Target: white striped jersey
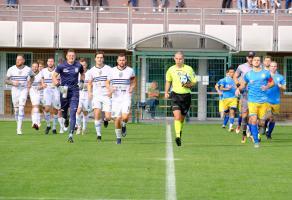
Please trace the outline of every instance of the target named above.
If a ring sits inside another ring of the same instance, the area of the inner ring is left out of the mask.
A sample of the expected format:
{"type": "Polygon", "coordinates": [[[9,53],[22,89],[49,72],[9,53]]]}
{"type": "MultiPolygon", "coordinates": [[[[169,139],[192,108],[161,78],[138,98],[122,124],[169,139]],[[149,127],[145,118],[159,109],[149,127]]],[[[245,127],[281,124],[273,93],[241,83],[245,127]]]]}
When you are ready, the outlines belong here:
{"type": "Polygon", "coordinates": [[[32,87],[38,89],[41,83],[42,77],[42,76],[40,72],[34,76],[34,80],[32,84],[32,87]]]}
{"type": "Polygon", "coordinates": [[[7,72],[7,75],[6,75],[10,80],[14,81],[18,81],[19,85],[17,87],[13,86],[12,85],[12,89],[20,88],[24,88],[27,87],[27,83],[30,78],[34,76],[34,74],[31,69],[31,68],[27,66],[22,66],[24,67],[19,68],[15,65],[11,67],[10,67],[7,72]]]}
{"type": "MultiPolygon", "coordinates": [[[[80,90],[80,94],[79,94],[81,98],[86,99],[88,96],[88,87],[89,75],[89,71],[88,69],[85,73],[85,76],[83,88],[80,90]]],[[[79,77],[78,79],[80,84],[80,76],[81,76],[79,73],[79,77]]]]}
{"type": "Polygon", "coordinates": [[[108,80],[112,70],[111,66],[105,65],[104,66],[100,68],[95,66],[90,69],[89,72],[89,80],[92,81],[93,87],[92,89],[93,95],[100,95],[104,96],[107,95],[107,91],[105,82],[108,80]]]}
{"type": "Polygon", "coordinates": [[[43,69],[42,69],[40,73],[41,73],[41,77],[44,79],[44,83],[48,86],[46,87],[54,87],[52,80],[52,77],[55,70],[55,67],[54,70],[50,71],[48,67],[47,67],[43,69]]]}
{"type": "Polygon", "coordinates": [[[131,79],[135,77],[135,74],[133,69],[127,66],[122,70],[121,71],[118,67],[114,67],[111,74],[110,79],[111,86],[112,86],[114,90],[113,97],[117,97],[121,95],[130,95],[129,93],[130,83],[131,79]]]}

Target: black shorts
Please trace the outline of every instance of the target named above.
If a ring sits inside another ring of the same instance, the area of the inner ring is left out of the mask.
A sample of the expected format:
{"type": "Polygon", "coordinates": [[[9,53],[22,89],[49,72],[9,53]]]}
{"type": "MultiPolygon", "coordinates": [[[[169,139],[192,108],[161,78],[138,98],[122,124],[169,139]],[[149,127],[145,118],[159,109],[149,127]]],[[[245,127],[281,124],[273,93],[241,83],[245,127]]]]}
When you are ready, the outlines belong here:
{"type": "Polygon", "coordinates": [[[190,93],[184,94],[178,94],[174,92],[171,93],[172,105],[172,111],[179,110],[181,111],[181,114],[185,116],[189,110],[191,103],[191,95],[190,93]]]}

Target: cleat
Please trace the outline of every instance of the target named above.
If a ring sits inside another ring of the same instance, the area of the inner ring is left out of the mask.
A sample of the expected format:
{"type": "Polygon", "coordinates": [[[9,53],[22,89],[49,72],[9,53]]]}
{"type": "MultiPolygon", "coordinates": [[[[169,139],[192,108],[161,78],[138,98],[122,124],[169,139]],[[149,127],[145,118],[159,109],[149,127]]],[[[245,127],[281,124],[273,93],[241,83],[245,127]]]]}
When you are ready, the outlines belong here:
{"type": "Polygon", "coordinates": [[[117,138],[116,144],[121,144],[121,138],[117,138]]]}
{"type": "Polygon", "coordinates": [[[34,130],[39,130],[39,126],[37,124],[33,124],[32,128],[36,129],[34,130]]]}
{"type": "Polygon", "coordinates": [[[122,133],[121,133],[124,138],[127,134],[126,131],[126,126],[125,126],[123,127],[122,128],[122,133]]]}
{"type": "Polygon", "coordinates": [[[86,134],[87,133],[86,129],[82,129],[82,135],[86,134]]]}
{"type": "Polygon", "coordinates": [[[74,129],[76,131],[78,128],[76,125],[74,129]]]}
{"type": "Polygon", "coordinates": [[[175,139],[177,146],[181,146],[181,138],[178,137],[175,139]]]}
{"type": "Polygon", "coordinates": [[[228,128],[230,129],[227,131],[232,132],[234,131],[234,128],[228,128]]]}
{"type": "Polygon", "coordinates": [[[222,125],[222,128],[225,129],[227,127],[224,125],[222,125]]]}
{"type": "Polygon", "coordinates": [[[51,128],[52,127],[46,127],[45,134],[48,134],[51,128]]]}
{"type": "Polygon", "coordinates": [[[259,143],[255,143],[254,146],[254,148],[259,148],[260,147],[259,143]]]}
{"type": "Polygon", "coordinates": [[[101,136],[97,136],[97,141],[100,142],[101,142],[101,136]]]}
{"type": "Polygon", "coordinates": [[[64,127],[63,129],[65,133],[66,132],[68,131],[68,127],[64,127]]]}
{"type": "Polygon", "coordinates": [[[69,137],[68,140],[69,143],[74,143],[73,138],[74,137],[69,137]]]}
{"type": "Polygon", "coordinates": [[[247,140],[247,137],[245,136],[243,136],[241,142],[243,144],[245,144],[247,140]]]}
{"type": "Polygon", "coordinates": [[[237,126],[236,131],[235,129],[236,134],[239,134],[240,132],[240,126],[237,126]]]}
{"type": "Polygon", "coordinates": [[[76,135],[80,135],[81,131],[81,127],[78,127],[76,131],[76,135]]]}
{"type": "Polygon", "coordinates": [[[61,127],[59,133],[62,134],[64,133],[64,129],[62,128],[61,127]]]}
{"type": "Polygon", "coordinates": [[[180,139],[182,136],[182,131],[180,131],[180,139]]]}
{"type": "Polygon", "coordinates": [[[109,123],[108,122],[107,120],[104,120],[104,127],[107,128],[109,123]]]}
{"type": "Polygon", "coordinates": [[[17,135],[22,135],[22,130],[17,130],[17,135]]]}
{"type": "Polygon", "coordinates": [[[267,140],[271,141],[272,139],[272,137],[271,136],[267,136],[267,140]]]}
{"type": "Polygon", "coordinates": [[[53,129],[52,132],[53,134],[57,134],[57,133],[56,129],[53,129]]]}
{"type": "MultiPolygon", "coordinates": [[[[69,123],[69,119],[65,119],[64,125],[66,129],[68,129],[69,123]]],[[[64,128],[64,130],[65,130],[65,129],[64,128]]]]}

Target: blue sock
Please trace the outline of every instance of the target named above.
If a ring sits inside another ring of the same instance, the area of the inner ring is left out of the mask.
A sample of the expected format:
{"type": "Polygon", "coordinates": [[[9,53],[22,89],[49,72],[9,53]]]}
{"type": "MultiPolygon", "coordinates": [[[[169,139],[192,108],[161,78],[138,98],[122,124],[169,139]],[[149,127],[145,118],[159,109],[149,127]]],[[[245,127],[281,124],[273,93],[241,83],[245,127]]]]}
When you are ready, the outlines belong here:
{"type": "Polygon", "coordinates": [[[250,128],[250,130],[254,140],[255,144],[259,143],[258,136],[258,126],[256,125],[252,125],[251,123],[250,128]]]}
{"type": "Polygon", "coordinates": [[[251,133],[251,124],[248,123],[247,125],[251,133]]]}
{"type": "Polygon", "coordinates": [[[230,124],[234,124],[234,118],[230,118],[230,124]]]}
{"type": "Polygon", "coordinates": [[[224,119],[223,125],[226,126],[228,122],[229,118],[229,117],[230,116],[226,115],[225,114],[224,119]]]}
{"type": "Polygon", "coordinates": [[[240,116],[238,119],[238,126],[241,126],[242,121],[242,117],[240,116]]]}
{"type": "Polygon", "coordinates": [[[272,132],[275,126],[275,122],[270,122],[269,125],[268,129],[268,133],[267,136],[270,137],[271,137],[272,132]]]}

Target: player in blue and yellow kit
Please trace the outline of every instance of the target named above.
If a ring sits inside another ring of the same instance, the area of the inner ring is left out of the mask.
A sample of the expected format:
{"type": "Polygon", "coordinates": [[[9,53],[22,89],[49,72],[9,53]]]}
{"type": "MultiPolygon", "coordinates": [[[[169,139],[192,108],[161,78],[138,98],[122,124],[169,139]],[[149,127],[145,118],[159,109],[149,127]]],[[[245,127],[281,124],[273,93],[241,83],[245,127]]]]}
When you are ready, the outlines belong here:
{"type": "Polygon", "coordinates": [[[271,62],[269,69],[270,69],[270,73],[274,81],[275,85],[269,89],[267,90],[268,102],[270,105],[269,109],[270,113],[269,117],[268,130],[266,134],[268,140],[272,138],[271,135],[273,130],[275,126],[275,118],[280,112],[280,107],[281,89],[282,91],[286,90],[286,82],[283,76],[277,72],[277,63],[275,62],[271,62]]]}
{"type": "MultiPolygon", "coordinates": [[[[234,80],[233,79],[233,78],[235,71],[233,68],[229,68],[227,71],[227,76],[220,82],[220,86],[219,88],[223,93],[222,97],[223,105],[223,109],[225,114],[227,115],[229,111],[229,117],[230,121],[229,126],[229,130],[230,132],[233,131],[233,126],[234,122],[235,112],[237,108],[237,98],[235,94],[236,89],[236,85],[234,80]]],[[[224,128],[227,124],[227,121],[224,120],[223,126],[224,128]]]]}
{"type": "MultiPolygon", "coordinates": [[[[227,117],[226,115],[224,115],[223,103],[222,98],[222,91],[219,89],[220,85],[220,84],[224,78],[220,79],[215,85],[215,89],[217,92],[219,96],[219,109],[220,117],[225,119],[225,117],[227,117]]],[[[228,115],[228,119],[229,119],[229,115],[228,115]]]]}
{"type": "Polygon", "coordinates": [[[62,115],[65,120],[68,118],[68,110],[70,106],[70,128],[68,142],[73,143],[73,135],[75,127],[76,121],[76,114],[78,106],[79,100],[79,87],[78,83],[84,83],[85,76],[83,67],[76,59],[76,55],[74,50],[68,49],[66,56],[66,61],[63,63],[58,65],[53,75],[53,81],[54,85],[58,86],[62,86],[63,88],[67,88],[63,95],[61,95],[61,105],[62,115]],[[80,73],[80,81],[77,81],[80,73]],[[57,79],[60,74],[60,81],[57,79]]]}
{"type": "Polygon", "coordinates": [[[261,67],[261,62],[260,57],[256,56],[252,60],[253,68],[251,71],[247,72],[243,79],[239,88],[236,92],[236,96],[240,94],[240,90],[243,90],[247,85],[248,93],[248,100],[249,118],[250,130],[252,134],[254,141],[254,147],[257,148],[259,147],[258,131],[258,127],[264,127],[265,117],[266,119],[267,111],[269,106],[267,102],[268,101],[267,90],[273,86],[274,86],[274,82],[268,70],[263,70],[261,67]],[[258,122],[259,119],[259,124],[258,122]]]}

